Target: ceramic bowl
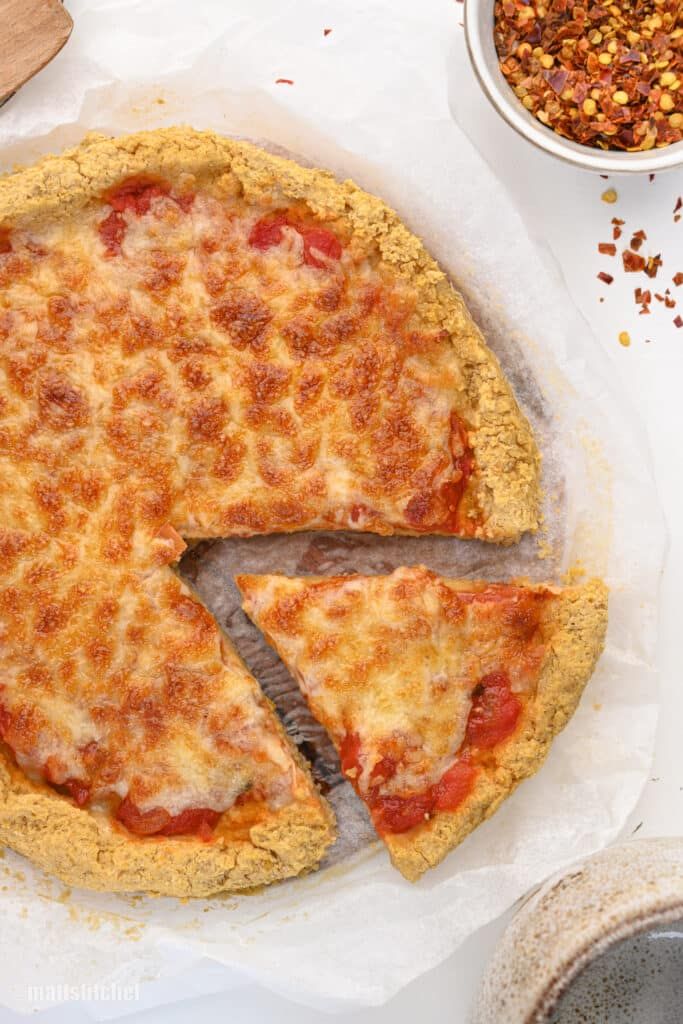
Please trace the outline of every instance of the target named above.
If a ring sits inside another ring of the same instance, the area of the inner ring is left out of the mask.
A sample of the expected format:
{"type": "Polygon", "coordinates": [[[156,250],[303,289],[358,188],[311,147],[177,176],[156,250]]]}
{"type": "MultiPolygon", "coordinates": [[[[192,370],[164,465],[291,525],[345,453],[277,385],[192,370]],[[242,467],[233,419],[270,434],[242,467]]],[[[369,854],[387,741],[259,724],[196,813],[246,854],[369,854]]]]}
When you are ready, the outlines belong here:
{"type": "Polygon", "coordinates": [[[579,144],[561,136],[542,124],[525,109],[505,79],[500,69],[493,36],[494,13],[494,0],[465,0],[464,25],[469,56],[477,78],[485,94],[498,113],[511,127],[532,144],[555,157],[588,170],[604,174],[646,174],[659,172],[683,165],[683,141],[663,148],[637,152],[607,151],[579,144]]]}
{"type": "Polygon", "coordinates": [[[568,1017],[556,1010],[588,973],[612,958],[612,975],[638,987],[639,999],[657,1001],[640,1020],[681,1020],[676,1009],[670,1019],[660,1007],[682,996],[661,988],[643,989],[644,976],[664,976],[660,962],[649,964],[646,945],[623,942],[653,932],[672,941],[678,936],[676,977],[682,982],[680,956],[683,951],[683,930],[661,927],[683,919],[683,837],[634,841],[605,850],[550,878],[523,903],[504,933],[481,984],[471,1024],[552,1024],[567,1019],[601,1022],[631,1020],[628,998],[621,999],[605,984],[593,986],[590,1007],[581,1015],[568,1017]],[[614,974],[615,955],[620,969],[614,974]]]}

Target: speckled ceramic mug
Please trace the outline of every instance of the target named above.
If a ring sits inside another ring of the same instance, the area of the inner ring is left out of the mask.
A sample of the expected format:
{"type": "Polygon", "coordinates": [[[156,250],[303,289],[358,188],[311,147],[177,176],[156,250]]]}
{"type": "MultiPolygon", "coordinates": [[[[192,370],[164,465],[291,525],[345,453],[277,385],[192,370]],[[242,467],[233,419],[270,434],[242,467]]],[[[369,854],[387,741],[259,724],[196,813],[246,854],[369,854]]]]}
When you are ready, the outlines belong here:
{"type": "Polygon", "coordinates": [[[482,981],[471,1024],[563,1024],[579,1020],[597,1024],[627,1021],[683,1022],[683,837],[639,840],[607,849],[548,879],[521,907],[506,930],[482,981]]]}

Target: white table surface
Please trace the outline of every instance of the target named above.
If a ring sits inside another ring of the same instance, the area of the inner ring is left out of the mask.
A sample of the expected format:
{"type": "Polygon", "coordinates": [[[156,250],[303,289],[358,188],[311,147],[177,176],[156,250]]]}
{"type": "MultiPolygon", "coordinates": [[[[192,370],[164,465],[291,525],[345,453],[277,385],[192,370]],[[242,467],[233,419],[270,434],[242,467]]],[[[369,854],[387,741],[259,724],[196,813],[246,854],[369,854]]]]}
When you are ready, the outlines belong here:
{"type": "MultiPolygon", "coordinates": [[[[464,126],[525,211],[532,211],[528,227],[548,248],[548,258],[557,258],[574,300],[592,326],[597,342],[608,353],[613,371],[650,439],[658,489],[670,530],[670,549],[661,589],[660,657],[662,709],[654,764],[643,794],[622,835],[629,836],[637,826],[639,837],[683,833],[683,761],[681,731],[683,716],[683,681],[680,663],[680,581],[683,576],[683,489],[681,449],[683,442],[683,331],[672,324],[673,315],[683,312],[683,288],[671,285],[672,274],[683,269],[683,221],[675,225],[672,214],[677,197],[683,193],[683,170],[660,176],[653,182],[641,178],[605,180],[559,165],[517,139],[499,121],[475,90],[460,117],[464,126]],[[611,219],[614,215],[626,220],[623,242],[628,242],[628,231],[642,228],[649,234],[643,253],[662,253],[665,263],[656,281],[649,282],[641,275],[623,275],[618,259],[598,256],[597,242],[611,240],[611,219]],[[675,298],[680,295],[680,309],[669,311],[653,299],[651,316],[639,316],[633,297],[634,286],[648,284],[656,292],[670,285],[675,298]],[[601,193],[609,186],[617,188],[618,202],[610,206],[601,201],[601,193]],[[616,279],[609,288],[596,280],[599,269],[612,272],[616,279]],[[630,332],[631,346],[624,349],[617,340],[621,330],[630,332]]],[[[483,969],[504,926],[505,917],[478,932],[455,956],[408,986],[385,1006],[334,1016],[339,1024],[465,1023],[470,1002],[483,969]]],[[[254,986],[247,985],[219,995],[186,1000],[152,1010],[141,1009],[123,1018],[131,1024],[179,1024],[201,1019],[202,1024],[268,1022],[307,1024],[327,1015],[292,1004],[254,986]]],[[[76,1002],[33,1016],[46,1024],[76,1024],[93,1018],[76,1002]]],[[[0,1009],[1,1024],[27,1019],[0,1009]]],[[[145,1005],[145,992],[136,1007],[145,1005]]]]}

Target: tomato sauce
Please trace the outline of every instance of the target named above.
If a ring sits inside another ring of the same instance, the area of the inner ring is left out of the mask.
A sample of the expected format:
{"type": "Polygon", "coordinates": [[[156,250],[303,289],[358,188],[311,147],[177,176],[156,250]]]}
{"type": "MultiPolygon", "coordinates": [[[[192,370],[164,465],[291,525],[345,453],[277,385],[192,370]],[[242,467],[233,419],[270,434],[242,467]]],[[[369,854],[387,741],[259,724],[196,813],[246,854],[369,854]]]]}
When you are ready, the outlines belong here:
{"type": "Polygon", "coordinates": [[[184,212],[188,212],[196,198],[192,192],[177,196],[172,194],[170,185],[166,182],[142,175],[126,179],[106,191],[103,196],[104,201],[111,207],[111,211],[98,226],[98,231],[108,257],[119,254],[126,233],[127,225],[124,213],[129,212],[138,217],[148,213],[154,200],[163,196],[170,196],[184,212]]]}
{"type": "MultiPolygon", "coordinates": [[[[507,739],[515,730],[522,708],[520,700],[512,693],[508,676],[503,672],[493,672],[482,678],[475,689],[463,744],[454,763],[437,782],[422,792],[406,794],[381,794],[383,784],[394,776],[401,761],[389,755],[384,755],[371,771],[368,791],[360,794],[368,806],[375,826],[380,835],[406,832],[427,820],[436,811],[455,811],[471,793],[478,773],[477,752],[490,749],[507,739]]],[[[352,732],[345,735],[340,746],[341,770],[357,790],[362,768],[360,761],[361,743],[358,733],[352,732]]]]}
{"type": "Polygon", "coordinates": [[[141,811],[127,796],[119,806],[116,817],[130,832],[140,836],[148,836],[155,835],[168,836],[194,834],[206,840],[211,838],[212,832],[220,817],[220,812],[207,808],[189,808],[174,816],[161,807],[153,808],[148,811],[141,811]]]}
{"type": "Polygon", "coordinates": [[[299,224],[285,211],[280,211],[260,219],[252,228],[248,240],[251,247],[264,251],[281,243],[283,236],[283,226],[291,227],[299,233],[303,240],[304,264],[323,269],[329,260],[339,260],[342,255],[342,246],[338,238],[329,230],[318,227],[308,227],[299,224]]]}

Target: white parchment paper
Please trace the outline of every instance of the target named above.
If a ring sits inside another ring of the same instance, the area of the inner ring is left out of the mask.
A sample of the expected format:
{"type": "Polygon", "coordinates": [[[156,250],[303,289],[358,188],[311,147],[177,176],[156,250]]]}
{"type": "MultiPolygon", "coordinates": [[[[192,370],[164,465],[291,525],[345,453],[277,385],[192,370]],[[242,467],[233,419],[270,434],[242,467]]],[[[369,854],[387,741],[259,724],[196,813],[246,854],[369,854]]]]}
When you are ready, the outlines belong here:
{"type": "Polygon", "coordinates": [[[639,795],[650,762],[656,721],[656,597],[666,541],[641,430],[609,378],[605,358],[571,304],[554,267],[532,243],[504,190],[450,118],[446,71],[462,10],[449,0],[353,2],[349,0],[193,0],[72,0],[74,38],[54,63],[0,111],[0,156],[6,168],[77,142],[87,130],[115,133],[181,122],[263,141],[353,179],[394,205],[452,275],[499,356],[538,434],[545,458],[546,528],[541,537],[505,551],[478,544],[449,541],[301,536],[203,545],[185,558],[181,571],[193,582],[275,699],[292,734],[307,746],[339,812],[345,839],[317,874],[252,895],[188,902],[68,891],[9,851],[0,865],[0,1002],[24,1012],[69,998],[69,988],[121,986],[122,1000],[91,1003],[93,1015],[102,1018],[141,1008],[125,1001],[124,985],[141,984],[149,1006],[163,978],[184,994],[225,989],[246,976],[301,1002],[328,1008],[381,1002],[443,958],[552,870],[613,840],[639,795]],[[336,776],[333,757],[302,708],[287,675],[240,613],[230,574],[237,569],[327,572],[340,567],[383,572],[402,562],[424,562],[443,571],[495,578],[521,572],[536,579],[555,578],[578,561],[610,582],[612,593],[608,648],[572,722],[557,740],[545,767],[441,865],[414,886],[401,879],[369,832],[362,808],[336,776]]]}

